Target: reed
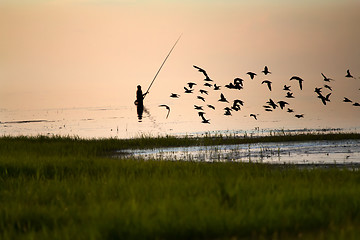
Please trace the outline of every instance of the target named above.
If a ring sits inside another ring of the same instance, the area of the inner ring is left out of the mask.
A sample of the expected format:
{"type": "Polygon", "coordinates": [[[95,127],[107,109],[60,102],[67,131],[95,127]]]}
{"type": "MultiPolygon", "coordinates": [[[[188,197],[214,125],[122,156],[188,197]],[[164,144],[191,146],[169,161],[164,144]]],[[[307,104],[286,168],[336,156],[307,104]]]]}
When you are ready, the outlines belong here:
{"type": "MultiPolygon", "coordinates": [[[[246,135],[242,136],[234,135],[206,135],[202,137],[195,137],[185,136],[181,137],[175,136],[151,136],[143,135],[136,138],[128,139],[119,139],[115,138],[101,139],[84,139],[74,136],[63,137],[61,136],[37,136],[33,137],[23,136],[14,137],[8,136],[4,136],[0,137],[0,151],[4,148],[9,151],[17,150],[15,148],[26,144],[28,150],[44,153],[50,149],[51,151],[61,151],[65,154],[71,153],[72,154],[80,153],[82,155],[86,152],[91,155],[98,154],[104,154],[110,151],[126,149],[136,149],[167,147],[196,146],[225,145],[228,144],[245,144],[265,142],[278,142],[301,141],[328,140],[360,139],[360,133],[324,133],[310,132],[305,134],[287,133],[283,134],[279,133],[275,134],[272,133],[266,136],[257,136],[249,137],[246,135]],[[54,145],[54,149],[50,148],[54,145]]],[[[61,152],[57,152],[57,154],[62,154],[61,152]]]]}
{"type": "MultiPolygon", "coordinates": [[[[347,169],[326,168],[300,169],[292,165],[270,165],[254,163],[210,163],[175,161],[147,161],[131,159],[115,159],[106,157],[106,152],[119,148],[136,147],[132,144],[150,147],[178,144],[195,139],[185,138],[181,140],[172,137],[155,139],[148,138],[125,140],[110,139],[96,140],[86,140],[77,138],[19,137],[1,137],[0,142],[0,239],[7,239],[211,239],[269,239],[300,239],[357,239],[360,233],[360,172],[347,169]]],[[[206,143],[209,139],[201,139],[201,144],[206,143]]]]}

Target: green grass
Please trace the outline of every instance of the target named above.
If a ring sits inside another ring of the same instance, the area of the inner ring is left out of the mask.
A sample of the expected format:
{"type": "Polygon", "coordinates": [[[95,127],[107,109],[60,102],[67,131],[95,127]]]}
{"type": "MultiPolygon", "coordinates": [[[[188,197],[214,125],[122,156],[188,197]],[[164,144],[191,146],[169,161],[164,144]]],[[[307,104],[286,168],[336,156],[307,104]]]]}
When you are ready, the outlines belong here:
{"type": "MultiPolygon", "coordinates": [[[[141,147],[176,146],[199,144],[242,142],[243,139],[230,138],[214,139],[207,138],[199,139],[166,137],[162,138],[146,138],[126,140],[107,139],[99,140],[85,140],[76,138],[20,137],[1,137],[0,145],[0,239],[250,239],[357,239],[360,235],[360,172],[344,169],[299,169],[292,165],[276,166],[261,164],[229,163],[209,163],[131,160],[106,158],[106,153],[118,149],[141,147]]],[[[287,141],[360,138],[358,134],[349,135],[283,136],[278,139],[287,141]]],[[[274,141],[275,137],[271,136],[257,141],[274,141]]]]}
{"type": "Polygon", "coordinates": [[[117,139],[113,138],[107,139],[83,139],[76,137],[62,137],[58,136],[52,137],[45,136],[29,137],[24,136],[14,137],[4,136],[0,138],[0,151],[6,151],[7,153],[16,152],[26,147],[26,151],[39,155],[46,155],[48,154],[60,156],[68,155],[91,156],[96,156],[108,154],[113,151],[125,149],[136,149],[167,147],[194,146],[199,145],[205,146],[210,145],[237,144],[243,144],[263,142],[281,142],[298,141],[331,140],[360,139],[360,133],[336,133],[322,134],[314,133],[300,134],[280,133],[273,135],[258,137],[249,137],[247,136],[239,137],[228,135],[207,136],[199,138],[187,136],[183,137],[167,136],[163,137],[143,136],[138,138],[128,139],[117,139]]]}

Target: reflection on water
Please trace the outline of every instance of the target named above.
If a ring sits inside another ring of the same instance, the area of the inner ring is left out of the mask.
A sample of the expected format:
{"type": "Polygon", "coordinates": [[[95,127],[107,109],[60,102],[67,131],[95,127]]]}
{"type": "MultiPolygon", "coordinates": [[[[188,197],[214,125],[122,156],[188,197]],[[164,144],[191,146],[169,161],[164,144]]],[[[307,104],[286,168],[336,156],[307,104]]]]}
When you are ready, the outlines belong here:
{"type": "Polygon", "coordinates": [[[339,132],[343,131],[348,132],[358,132],[358,128],[355,127],[349,128],[336,123],[331,124],[327,121],[316,121],[312,119],[299,121],[293,117],[289,120],[277,121],[264,121],[260,120],[256,121],[248,116],[237,115],[230,118],[222,115],[213,115],[211,118],[211,124],[202,124],[196,111],[180,112],[174,109],[168,119],[164,115],[164,111],[157,104],[144,106],[144,111],[142,117],[142,122],[138,122],[137,114],[137,107],[130,103],[129,106],[120,106],[77,108],[57,109],[27,110],[24,111],[0,109],[0,135],[9,135],[13,136],[24,135],[30,136],[43,135],[76,136],[87,138],[130,138],[144,136],[165,136],[163,135],[188,136],[219,135],[244,136],[260,136],[274,134],[313,132],[339,132]]]}
{"type": "Polygon", "coordinates": [[[163,148],[139,150],[131,150],[119,151],[119,156],[125,156],[146,159],[169,160],[197,161],[206,162],[226,162],[230,161],[241,162],[255,162],[279,164],[285,163],[300,164],[341,164],[360,163],[360,140],[341,140],[339,141],[320,141],[298,142],[261,143],[251,144],[222,145],[212,146],[179,147],[173,148],[163,148]]]}
{"type": "Polygon", "coordinates": [[[144,109],[144,106],[142,105],[137,105],[137,111],[138,121],[141,122],[142,122],[143,113],[144,109]]]}

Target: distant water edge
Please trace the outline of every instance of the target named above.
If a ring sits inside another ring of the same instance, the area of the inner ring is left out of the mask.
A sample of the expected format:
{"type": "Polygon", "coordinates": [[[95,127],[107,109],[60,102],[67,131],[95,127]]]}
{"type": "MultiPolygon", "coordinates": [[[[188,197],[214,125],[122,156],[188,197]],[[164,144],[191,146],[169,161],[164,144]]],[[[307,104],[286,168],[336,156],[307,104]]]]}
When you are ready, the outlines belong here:
{"type": "Polygon", "coordinates": [[[198,117],[189,116],[189,118],[181,117],[170,120],[165,119],[161,110],[159,114],[153,110],[151,114],[145,116],[143,122],[139,123],[137,117],[135,107],[129,107],[119,106],[117,107],[101,107],[54,109],[28,110],[11,110],[1,109],[0,114],[0,136],[36,136],[40,135],[49,136],[71,136],[83,138],[117,138],[122,139],[144,137],[175,136],[182,137],[224,136],[247,137],[265,136],[270,135],[316,134],[327,133],[359,133],[360,126],[348,127],[314,127],[310,124],[306,125],[311,127],[299,127],[287,126],[284,122],[284,127],[273,126],[266,123],[258,124],[259,127],[254,127],[253,122],[247,123],[242,120],[240,129],[238,124],[223,126],[216,124],[203,124],[199,123],[198,117]]]}

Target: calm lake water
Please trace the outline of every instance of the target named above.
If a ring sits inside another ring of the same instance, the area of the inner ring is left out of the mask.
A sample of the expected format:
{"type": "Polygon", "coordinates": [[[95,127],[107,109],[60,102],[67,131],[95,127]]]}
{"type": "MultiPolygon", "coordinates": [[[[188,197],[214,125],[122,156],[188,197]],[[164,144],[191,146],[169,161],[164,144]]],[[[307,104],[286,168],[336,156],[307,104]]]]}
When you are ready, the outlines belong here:
{"type": "Polygon", "coordinates": [[[160,107],[156,104],[146,106],[146,110],[142,122],[137,121],[136,106],[129,104],[129,106],[115,106],[57,109],[23,110],[14,110],[0,109],[0,135],[5,135],[16,136],[21,135],[34,136],[41,135],[78,136],[84,138],[130,138],[142,136],[157,136],[170,135],[181,136],[185,135],[192,136],[201,136],[205,134],[213,134],[236,135],[240,136],[247,135],[259,136],[263,135],[267,135],[271,132],[283,131],[290,132],[326,132],[330,131],[339,132],[359,132],[360,127],[350,127],[340,122],[330,122],[326,119],[319,119],[311,116],[307,118],[301,119],[290,117],[284,113],[285,117],[280,115],[276,118],[269,117],[277,115],[271,115],[255,120],[247,115],[246,110],[235,113],[231,116],[225,116],[221,113],[210,115],[211,120],[211,124],[203,124],[197,113],[197,111],[190,107],[183,110],[172,109],[168,119],[166,119],[166,109],[160,107]]]}

